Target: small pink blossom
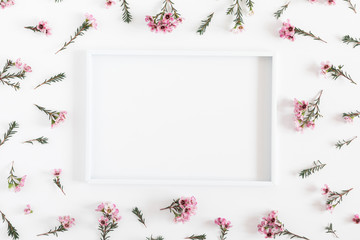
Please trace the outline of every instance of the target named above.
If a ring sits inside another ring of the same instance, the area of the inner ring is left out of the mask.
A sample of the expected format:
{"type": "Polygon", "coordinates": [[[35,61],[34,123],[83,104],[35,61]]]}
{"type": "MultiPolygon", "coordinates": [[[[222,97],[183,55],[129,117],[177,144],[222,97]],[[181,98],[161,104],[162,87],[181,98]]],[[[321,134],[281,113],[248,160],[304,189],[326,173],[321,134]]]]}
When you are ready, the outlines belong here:
{"type": "Polygon", "coordinates": [[[62,171],[62,169],[55,169],[53,170],[53,174],[55,177],[59,177],[61,175],[62,171]]]}
{"type": "Polygon", "coordinates": [[[47,28],[47,22],[45,21],[40,21],[36,27],[38,31],[39,30],[41,32],[45,33],[45,32],[47,28]]]}
{"type": "Polygon", "coordinates": [[[335,0],[327,0],[328,5],[336,5],[336,4],[335,0]]]}
{"type": "Polygon", "coordinates": [[[235,28],[233,28],[232,27],[231,32],[237,34],[243,32],[245,29],[243,25],[241,25],[235,28]]]}
{"type": "Polygon", "coordinates": [[[109,223],[108,224],[109,220],[109,219],[103,216],[101,216],[101,218],[99,220],[100,225],[103,226],[107,226],[109,223]]]}
{"type": "Polygon", "coordinates": [[[26,64],[24,64],[23,69],[25,72],[32,72],[32,68],[26,64]]]}
{"type": "Polygon", "coordinates": [[[309,0],[309,2],[314,3],[318,0],[309,0]]]}
{"type": "Polygon", "coordinates": [[[321,188],[322,192],[322,195],[327,195],[330,191],[330,190],[327,184],[326,183],[322,189],[321,188]]]}
{"type": "Polygon", "coordinates": [[[66,111],[61,111],[63,112],[59,112],[59,113],[55,120],[52,124],[51,126],[52,128],[56,126],[65,121],[67,113],[66,111]]]}
{"type": "Polygon", "coordinates": [[[334,209],[333,205],[329,204],[326,205],[326,210],[332,213],[334,209]]]}
{"type": "Polygon", "coordinates": [[[25,209],[24,210],[25,215],[29,215],[29,214],[33,213],[33,210],[32,210],[30,205],[28,204],[27,204],[25,209]]]}
{"type": "Polygon", "coordinates": [[[359,214],[354,215],[354,218],[352,219],[355,224],[359,224],[360,223],[360,219],[359,214]]]}
{"type": "Polygon", "coordinates": [[[22,63],[20,58],[18,58],[15,63],[15,66],[19,69],[23,68],[22,67],[22,63]]]}
{"type": "Polygon", "coordinates": [[[106,8],[112,7],[110,6],[115,5],[115,1],[111,0],[106,0],[106,4],[105,2],[106,8]]]}
{"type": "Polygon", "coordinates": [[[97,29],[98,23],[97,25],[96,19],[92,16],[94,15],[86,13],[85,15],[86,19],[86,21],[90,22],[91,26],[96,29],[97,29]]]}
{"type": "Polygon", "coordinates": [[[66,229],[68,229],[75,225],[75,219],[70,217],[71,216],[62,216],[64,217],[59,217],[59,219],[58,219],[62,226],[66,229]]]}
{"type": "Polygon", "coordinates": [[[352,123],[353,122],[353,118],[352,118],[348,116],[344,116],[343,119],[348,123],[352,123]]]}

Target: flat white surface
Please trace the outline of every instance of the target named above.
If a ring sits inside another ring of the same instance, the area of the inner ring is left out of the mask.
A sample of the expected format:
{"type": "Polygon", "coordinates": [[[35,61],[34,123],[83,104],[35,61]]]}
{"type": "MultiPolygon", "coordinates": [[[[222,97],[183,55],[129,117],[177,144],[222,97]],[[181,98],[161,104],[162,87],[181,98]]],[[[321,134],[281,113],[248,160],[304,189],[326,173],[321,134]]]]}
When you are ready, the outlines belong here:
{"type": "Polygon", "coordinates": [[[276,144],[271,142],[272,96],[273,56],[247,53],[161,52],[99,52],[89,52],[88,79],[88,115],[89,127],[87,148],[90,180],[105,180],[109,182],[150,184],[154,183],[167,184],[241,184],[245,181],[271,182],[271,147],[276,144]]]}
{"type": "MultiPolygon", "coordinates": [[[[116,231],[111,234],[112,239],[139,240],[151,235],[163,235],[167,240],[181,239],[194,233],[206,233],[209,240],[218,239],[219,231],[212,220],[220,216],[230,219],[235,227],[229,232],[228,240],[246,239],[257,240],[264,239],[257,232],[256,226],[264,214],[273,209],[279,210],[280,217],[288,229],[314,240],[328,240],[332,237],[325,233],[324,227],[332,221],[341,239],[357,239],[359,227],[351,222],[353,214],[360,213],[359,166],[359,139],[340,151],[333,147],[337,140],[350,138],[360,133],[360,119],[355,120],[354,124],[345,124],[341,119],[341,112],[359,110],[360,94],[359,85],[353,85],[342,79],[335,81],[321,77],[318,73],[321,61],[329,60],[336,64],[343,64],[354,80],[360,83],[359,58],[360,48],[353,49],[341,42],[341,36],[348,34],[360,38],[360,14],[354,15],[344,1],[338,1],[336,6],[330,7],[325,4],[311,4],[307,1],[293,1],[282,20],[289,18],[293,24],[323,37],[330,44],[324,44],[299,35],[294,43],[280,39],[277,32],[282,24],[271,15],[286,1],[256,0],[255,15],[246,18],[246,31],[238,35],[229,33],[232,19],[224,14],[230,2],[226,1],[205,0],[193,1],[187,0],[177,1],[176,6],[185,18],[185,22],[170,35],[152,34],[144,23],[144,16],[158,11],[161,6],[158,0],[131,1],[135,22],[129,25],[122,23],[119,5],[107,10],[101,0],[65,0],[57,5],[52,0],[17,0],[15,6],[4,10],[0,9],[1,35],[0,41],[1,65],[9,58],[15,59],[20,57],[35,70],[22,83],[22,91],[16,92],[0,85],[0,128],[2,133],[10,121],[17,120],[20,124],[19,132],[0,151],[0,207],[19,229],[23,240],[40,240],[34,235],[47,231],[56,225],[58,216],[68,214],[76,218],[77,224],[73,229],[60,235],[61,240],[88,239],[98,239],[97,222],[99,215],[94,210],[100,201],[113,201],[118,204],[123,219],[116,231]],[[279,185],[267,188],[231,187],[145,186],[93,185],[85,183],[85,157],[83,137],[85,133],[85,117],[86,49],[137,50],[271,51],[278,53],[278,95],[279,185]],[[292,117],[294,97],[309,100],[322,89],[324,90],[321,106],[323,117],[314,131],[308,130],[301,134],[295,132],[292,117]],[[188,224],[173,224],[170,213],[158,211],[173,199],[183,195],[188,196],[195,195],[199,202],[198,214],[188,224]],[[87,32],[66,50],[58,55],[53,55],[81,23],[85,12],[93,13],[99,22],[99,30],[87,32]],[[324,210],[325,201],[319,190],[325,182],[335,190],[355,188],[332,215],[324,210]],[[34,103],[56,110],[65,110],[69,111],[68,120],[61,126],[51,130],[47,118],[34,107],[34,103]],[[14,159],[17,175],[28,174],[28,180],[22,192],[16,194],[7,190],[6,178],[14,159]],[[322,172],[304,180],[297,177],[298,171],[309,166],[318,159],[329,164],[322,172]],[[48,38],[25,29],[24,26],[35,24],[42,19],[47,20],[52,27],[54,35],[48,38]],[[216,11],[212,24],[205,36],[199,36],[194,33],[200,21],[212,11],[216,11]],[[68,75],[64,82],[32,90],[36,85],[51,76],[63,71],[68,75]],[[52,168],[64,168],[62,180],[67,196],[63,196],[53,183],[51,173],[52,168]],[[148,222],[148,228],[142,228],[130,211],[133,206],[141,207],[148,222]],[[45,146],[20,144],[24,140],[43,135],[49,137],[50,144],[45,146]],[[31,204],[36,212],[30,216],[24,216],[22,211],[27,203],[31,204]]],[[[0,240],[7,239],[5,226],[0,224],[0,240]]]]}

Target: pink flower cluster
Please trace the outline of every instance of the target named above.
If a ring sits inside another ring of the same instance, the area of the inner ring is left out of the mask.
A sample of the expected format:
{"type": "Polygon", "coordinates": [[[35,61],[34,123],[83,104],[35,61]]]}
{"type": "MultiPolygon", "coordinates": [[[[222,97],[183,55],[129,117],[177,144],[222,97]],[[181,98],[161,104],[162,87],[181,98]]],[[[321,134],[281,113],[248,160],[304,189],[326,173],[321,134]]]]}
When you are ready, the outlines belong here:
{"type": "Polygon", "coordinates": [[[360,219],[359,214],[357,214],[353,216],[355,217],[351,220],[356,224],[359,224],[360,223],[360,219]]]}
{"type": "Polygon", "coordinates": [[[75,219],[70,217],[71,216],[62,216],[64,217],[59,217],[59,219],[58,219],[60,223],[63,227],[64,229],[68,229],[75,225],[75,219]]]}
{"type": "Polygon", "coordinates": [[[106,4],[105,2],[106,8],[112,7],[110,6],[115,5],[115,1],[111,0],[106,0],[106,4]]]}
{"type": "MultiPolygon", "coordinates": [[[[336,4],[335,0],[326,0],[327,4],[330,5],[336,5],[336,4]]],[[[318,0],[309,0],[309,2],[313,3],[318,2],[318,0]]]]}
{"type": "Polygon", "coordinates": [[[15,4],[14,0],[1,0],[0,3],[1,8],[3,9],[7,7],[9,7],[15,4]]]}
{"type": "Polygon", "coordinates": [[[25,215],[29,215],[29,214],[33,213],[33,210],[32,210],[30,205],[28,204],[27,204],[25,209],[24,210],[25,215]]]}
{"type": "Polygon", "coordinates": [[[93,16],[94,15],[90,14],[86,13],[85,15],[86,19],[86,22],[89,22],[91,27],[95,28],[96,30],[98,25],[97,23],[96,20],[93,16]]]}
{"type": "Polygon", "coordinates": [[[175,217],[174,221],[177,222],[181,222],[183,223],[189,221],[191,216],[195,215],[196,214],[197,206],[197,202],[194,196],[190,197],[181,197],[179,201],[179,206],[181,210],[181,212],[175,217]]]}
{"type": "Polygon", "coordinates": [[[273,211],[269,213],[267,217],[263,217],[261,222],[258,226],[258,232],[259,232],[265,235],[265,238],[275,238],[276,235],[281,233],[285,231],[284,226],[278,219],[277,212],[275,211],[273,211]]]}
{"type": "Polygon", "coordinates": [[[158,18],[158,14],[156,17],[146,16],[145,21],[149,23],[147,24],[151,30],[152,31],[157,33],[158,32],[164,32],[162,33],[172,32],[179,24],[183,22],[183,18],[179,17],[175,17],[172,13],[167,13],[159,16],[159,19],[156,18],[158,18]]]}
{"type": "MultiPolygon", "coordinates": [[[[331,192],[329,187],[326,183],[322,189],[321,187],[322,195],[327,195],[331,192]]],[[[326,205],[326,210],[330,211],[331,213],[334,209],[333,205],[329,204],[326,205]]]]}
{"type": "Polygon", "coordinates": [[[225,219],[226,218],[222,218],[218,217],[220,218],[215,219],[214,223],[219,226],[223,229],[227,230],[231,228],[232,227],[231,223],[232,222],[225,219]]]}
{"type": "Polygon", "coordinates": [[[60,124],[60,123],[65,121],[67,112],[65,111],[61,111],[63,112],[59,112],[58,117],[56,117],[55,121],[53,121],[51,126],[52,128],[60,124]]]}
{"type": "Polygon", "coordinates": [[[36,27],[36,28],[38,31],[43,33],[47,35],[45,36],[49,36],[53,33],[51,33],[51,29],[48,25],[46,21],[40,21],[36,27]]]}
{"type": "Polygon", "coordinates": [[[107,202],[106,203],[102,203],[97,207],[96,211],[101,212],[104,214],[99,220],[100,225],[102,226],[106,226],[110,223],[116,223],[120,221],[122,217],[120,216],[119,215],[119,209],[115,206],[117,205],[107,202]]]}
{"type": "Polygon", "coordinates": [[[352,123],[353,122],[353,118],[348,116],[344,116],[343,119],[348,123],[352,123]]]}
{"type": "Polygon", "coordinates": [[[294,101],[294,106],[295,124],[296,130],[302,132],[305,127],[311,128],[314,129],[315,125],[314,121],[304,122],[304,118],[306,113],[308,109],[309,103],[305,101],[299,101],[299,100],[295,98],[294,101]]]}
{"type": "Polygon", "coordinates": [[[292,24],[291,26],[290,22],[288,18],[287,22],[283,22],[283,23],[282,27],[279,32],[281,38],[287,39],[293,41],[295,40],[295,36],[294,38],[295,32],[295,28],[292,24]]]}
{"type": "Polygon", "coordinates": [[[9,184],[9,189],[12,188],[14,188],[15,193],[16,192],[20,192],[22,187],[24,187],[25,182],[27,175],[25,175],[21,178],[16,178],[17,182],[16,182],[13,184],[9,184]]]}
{"type": "Polygon", "coordinates": [[[26,72],[32,72],[32,69],[29,65],[25,64],[22,63],[20,58],[18,58],[15,63],[15,67],[19,69],[21,69],[26,72]]]}

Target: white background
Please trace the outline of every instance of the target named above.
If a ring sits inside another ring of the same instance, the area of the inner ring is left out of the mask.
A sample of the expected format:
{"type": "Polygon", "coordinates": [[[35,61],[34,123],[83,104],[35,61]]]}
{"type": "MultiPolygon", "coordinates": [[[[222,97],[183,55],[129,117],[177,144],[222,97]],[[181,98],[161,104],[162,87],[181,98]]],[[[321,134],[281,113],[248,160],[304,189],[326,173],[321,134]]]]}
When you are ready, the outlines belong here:
{"type": "MultiPolygon", "coordinates": [[[[295,42],[280,39],[277,34],[282,21],[276,21],[272,15],[285,1],[256,0],[255,15],[246,19],[246,31],[238,35],[229,33],[231,18],[223,15],[231,1],[177,1],[176,6],[187,20],[171,34],[154,34],[149,31],[143,20],[145,15],[155,13],[161,8],[160,1],[130,1],[134,22],[129,25],[121,22],[121,12],[118,6],[106,10],[102,1],[92,0],[65,1],[56,5],[50,0],[18,0],[15,6],[0,11],[1,33],[0,43],[1,65],[9,58],[14,60],[20,57],[34,69],[23,82],[21,91],[15,92],[9,88],[1,86],[0,125],[4,132],[10,121],[17,120],[20,124],[19,132],[0,149],[0,207],[19,230],[22,239],[37,239],[36,234],[44,232],[55,226],[59,215],[69,214],[76,218],[78,224],[68,232],[61,235],[61,239],[98,239],[97,222],[99,215],[94,210],[100,201],[112,201],[117,203],[123,218],[118,229],[110,235],[115,239],[144,239],[152,234],[162,235],[167,239],[181,239],[194,233],[206,233],[209,239],[217,239],[219,232],[212,220],[219,216],[229,218],[234,224],[227,239],[262,239],[255,228],[261,217],[273,209],[279,210],[280,217],[288,229],[313,239],[328,239],[332,237],[324,233],[324,227],[332,221],[342,239],[354,239],[359,235],[358,226],[350,222],[353,214],[360,212],[358,203],[360,198],[358,179],[359,160],[358,152],[360,141],[356,141],[339,152],[333,146],[337,140],[356,136],[360,130],[358,118],[354,124],[345,124],[340,117],[342,112],[359,109],[359,88],[342,79],[335,81],[319,77],[319,63],[324,60],[329,60],[336,64],[344,64],[347,71],[359,82],[358,59],[359,50],[341,43],[341,37],[345,35],[360,36],[358,25],[360,17],[348,9],[345,2],[339,1],[337,5],[330,7],[323,4],[311,4],[304,0],[293,1],[283,19],[290,18],[293,24],[305,30],[312,30],[330,43],[326,44],[299,36],[295,42]],[[278,186],[266,188],[224,187],[177,187],[147,186],[89,185],[84,180],[84,123],[85,49],[113,50],[133,49],[140,50],[247,50],[276,51],[279,56],[278,119],[280,182],[278,186]],[[323,117],[314,131],[308,130],[303,134],[295,133],[292,121],[292,98],[311,99],[322,89],[324,90],[321,106],[323,117]],[[198,213],[190,222],[183,225],[172,223],[172,215],[158,210],[170,203],[172,199],[182,196],[195,195],[199,203],[198,213]],[[325,201],[319,190],[327,182],[333,190],[356,188],[331,215],[323,209],[325,201]],[[99,23],[99,30],[90,30],[66,50],[58,55],[54,54],[82,22],[86,12],[93,13],[99,23]],[[68,122],[52,130],[46,117],[34,107],[34,103],[56,110],[68,110],[68,122]],[[7,190],[6,179],[13,159],[18,175],[28,174],[28,180],[22,192],[16,194],[7,190]],[[298,172],[318,159],[329,164],[322,172],[304,180],[297,177],[298,172]],[[24,26],[34,25],[41,19],[47,20],[53,28],[53,36],[48,38],[25,29],[24,26]],[[194,33],[200,21],[212,11],[216,11],[212,24],[205,36],[199,36],[194,33]],[[51,76],[63,71],[69,76],[64,82],[32,90],[36,85],[51,76]],[[52,168],[64,168],[62,179],[67,196],[63,196],[52,182],[51,172],[52,168]],[[142,209],[148,222],[148,229],[142,228],[130,211],[135,205],[142,209]],[[42,135],[49,137],[50,144],[42,146],[22,145],[22,141],[42,135]],[[33,206],[35,213],[25,217],[22,212],[27,202],[33,206]]],[[[0,237],[6,240],[6,227],[2,225],[0,237]]]]}

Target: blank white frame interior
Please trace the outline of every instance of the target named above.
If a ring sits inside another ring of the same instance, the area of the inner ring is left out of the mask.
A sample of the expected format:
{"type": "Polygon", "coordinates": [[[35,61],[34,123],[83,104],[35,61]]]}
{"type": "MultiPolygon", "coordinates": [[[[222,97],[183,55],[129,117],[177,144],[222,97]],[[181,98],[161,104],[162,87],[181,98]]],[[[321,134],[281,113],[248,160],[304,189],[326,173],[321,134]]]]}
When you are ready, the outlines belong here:
{"type": "Polygon", "coordinates": [[[276,181],[276,101],[275,54],[256,52],[252,53],[246,52],[148,51],[89,51],[87,55],[86,150],[86,180],[90,183],[131,184],[169,184],[192,185],[264,186],[273,185],[276,181]]]}

